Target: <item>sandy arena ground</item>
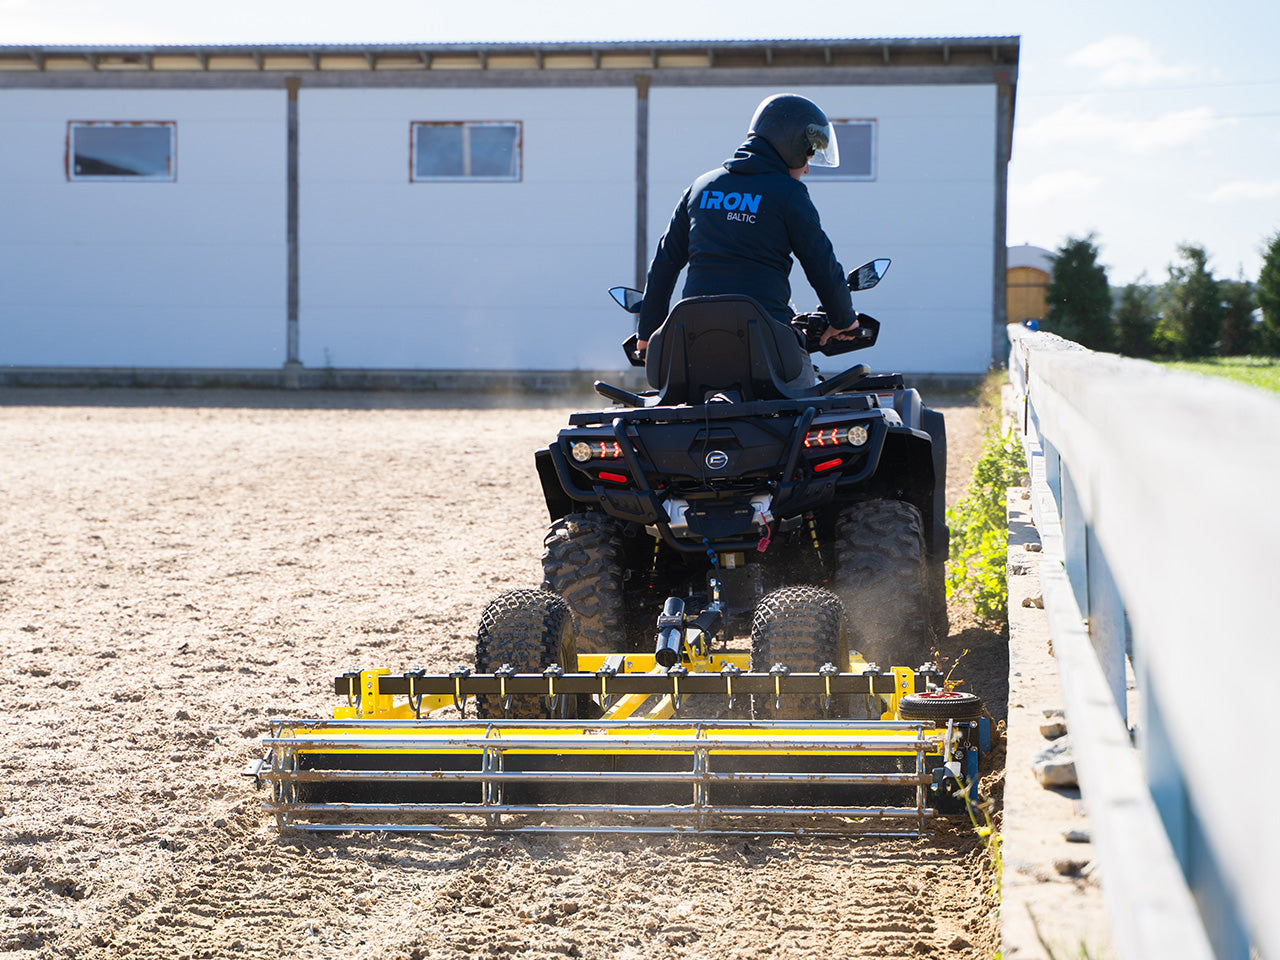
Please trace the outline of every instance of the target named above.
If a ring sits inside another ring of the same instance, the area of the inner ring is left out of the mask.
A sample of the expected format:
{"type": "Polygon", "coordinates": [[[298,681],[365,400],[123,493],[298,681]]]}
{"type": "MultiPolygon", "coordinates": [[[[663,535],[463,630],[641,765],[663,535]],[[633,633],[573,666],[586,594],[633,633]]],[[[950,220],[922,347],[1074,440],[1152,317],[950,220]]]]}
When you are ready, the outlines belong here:
{"type": "MultiPolygon", "coordinates": [[[[531,456],[585,400],[519,402],[457,396],[0,390],[0,642],[5,719],[0,725],[0,951],[49,958],[248,957],[446,958],[503,955],[600,958],[992,957],[999,944],[984,857],[966,821],[925,840],[745,841],[649,838],[281,837],[241,770],[259,751],[267,716],[331,717],[331,677],[356,664],[441,669],[470,660],[474,631],[484,604],[505,589],[538,585],[544,510],[531,456]]],[[[943,657],[970,651],[956,671],[1004,717],[1007,659],[1001,640],[952,611],[954,628],[943,657]]],[[[966,482],[980,439],[973,407],[948,407],[952,498],[966,482]]]]}

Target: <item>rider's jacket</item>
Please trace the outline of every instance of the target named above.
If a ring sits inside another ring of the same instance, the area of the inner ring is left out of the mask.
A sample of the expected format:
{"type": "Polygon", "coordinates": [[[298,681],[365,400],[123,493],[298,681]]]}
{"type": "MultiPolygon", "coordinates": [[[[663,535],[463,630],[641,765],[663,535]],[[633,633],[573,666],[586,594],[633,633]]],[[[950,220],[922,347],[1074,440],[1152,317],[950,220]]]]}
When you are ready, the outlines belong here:
{"type": "Polygon", "coordinates": [[[856,318],[842,268],[837,260],[804,184],[791,176],[784,162],[768,142],[752,135],[722,166],[699,177],[685,192],[659,245],[649,270],[638,328],[639,339],[646,340],[665,319],[679,271],[688,265],[683,297],[737,293],[756,299],[774,319],[786,324],[792,317],[789,277],[794,253],[834,327],[847,328],[856,318]]]}

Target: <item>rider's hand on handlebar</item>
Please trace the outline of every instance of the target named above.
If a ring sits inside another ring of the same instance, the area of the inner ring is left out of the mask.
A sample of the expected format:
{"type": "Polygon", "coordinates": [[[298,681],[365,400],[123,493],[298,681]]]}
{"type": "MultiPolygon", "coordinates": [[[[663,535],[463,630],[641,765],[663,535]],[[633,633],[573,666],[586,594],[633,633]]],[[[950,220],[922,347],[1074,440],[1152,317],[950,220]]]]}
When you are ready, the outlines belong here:
{"type": "Polygon", "coordinates": [[[623,344],[625,353],[629,361],[632,366],[643,367],[645,363],[648,341],[639,341],[637,335],[633,334],[623,344]]]}
{"type": "Polygon", "coordinates": [[[859,325],[856,319],[853,324],[844,328],[838,328],[829,325],[820,337],[819,344],[821,346],[825,345],[831,338],[842,339],[854,339],[853,333],[858,329],[859,325]]]}

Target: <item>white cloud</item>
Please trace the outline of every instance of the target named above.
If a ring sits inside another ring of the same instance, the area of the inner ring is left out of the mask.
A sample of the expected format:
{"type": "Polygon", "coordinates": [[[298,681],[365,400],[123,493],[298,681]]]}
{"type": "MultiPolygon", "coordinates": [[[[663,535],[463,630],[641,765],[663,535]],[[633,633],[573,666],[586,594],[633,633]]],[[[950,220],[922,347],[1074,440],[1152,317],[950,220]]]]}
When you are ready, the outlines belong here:
{"type": "Polygon", "coordinates": [[[1162,64],[1156,57],[1147,41],[1136,37],[1118,35],[1106,38],[1082,48],[1067,58],[1068,65],[1098,72],[1093,81],[1095,85],[1109,87],[1143,86],[1186,78],[1193,70],[1187,66],[1162,64]]]}
{"type": "Polygon", "coordinates": [[[1010,184],[1010,200],[1012,205],[1029,206],[1039,206],[1066,199],[1077,199],[1094,191],[1102,182],[1102,177],[1079,170],[1063,170],[1041,174],[1024,185],[1015,181],[1010,184]]]}
{"type": "Polygon", "coordinates": [[[1229,202],[1243,200],[1260,200],[1280,197],[1280,180],[1248,180],[1246,181],[1234,181],[1220,186],[1208,194],[1208,200],[1218,202],[1229,202]]]}
{"type": "Polygon", "coordinates": [[[1134,153],[1147,153],[1188,144],[1202,137],[1219,122],[1206,106],[1170,112],[1152,118],[1140,118],[1100,113],[1080,104],[1068,104],[1057,111],[1033,121],[1016,133],[1015,143],[1032,146],[1071,146],[1099,142],[1112,144],[1134,153]]]}

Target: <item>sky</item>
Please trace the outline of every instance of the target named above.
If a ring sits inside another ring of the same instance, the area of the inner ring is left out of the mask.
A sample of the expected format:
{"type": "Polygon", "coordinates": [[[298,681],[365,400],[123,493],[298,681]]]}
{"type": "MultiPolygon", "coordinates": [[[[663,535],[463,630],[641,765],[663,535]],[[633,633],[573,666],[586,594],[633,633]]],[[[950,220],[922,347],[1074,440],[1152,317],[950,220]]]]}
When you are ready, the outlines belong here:
{"type": "Polygon", "coordinates": [[[1273,0],[1127,0],[1055,2],[1044,0],[917,0],[896,4],[883,0],[806,0],[789,4],[763,0],[649,0],[642,4],[600,0],[360,0],[0,0],[0,44],[87,45],[238,43],[398,43],[1020,36],[1021,48],[1009,190],[1008,241],[1056,249],[1069,238],[1093,234],[1112,284],[1164,281],[1183,243],[1203,246],[1218,277],[1256,279],[1266,241],[1280,229],[1280,8],[1273,0]]]}

